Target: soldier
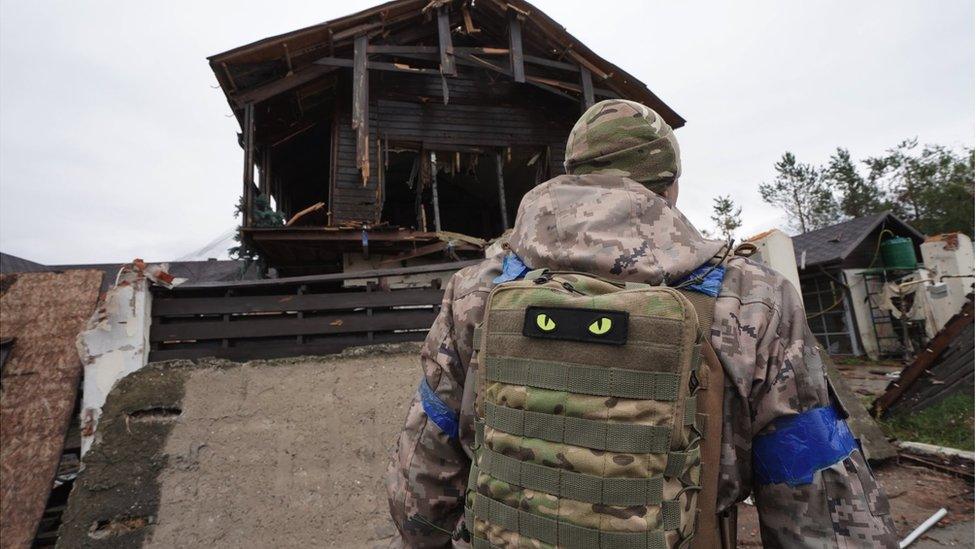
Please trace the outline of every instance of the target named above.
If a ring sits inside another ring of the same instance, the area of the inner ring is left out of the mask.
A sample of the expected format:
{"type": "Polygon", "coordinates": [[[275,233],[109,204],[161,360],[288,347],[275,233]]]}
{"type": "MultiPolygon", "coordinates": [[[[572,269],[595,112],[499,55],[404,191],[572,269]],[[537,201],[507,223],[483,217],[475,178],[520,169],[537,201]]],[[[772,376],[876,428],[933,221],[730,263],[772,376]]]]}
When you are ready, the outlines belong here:
{"type": "MultiPolygon", "coordinates": [[[[462,516],[474,435],[473,400],[476,363],[472,364],[474,327],[482,321],[487,295],[496,284],[521,277],[529,268],[584,272],[612,280],[638,282],[654,285],[674,283],[721,255],[728,243],[705,239],[676,208],[680,170],[679,150],[671,128],[656,112],[636,102],[609,99],[590,107],[573,128],[566,147],[566,173],[536,187],[524,197],[504,253],[456,273],[446,287],[442,308],[421,351],[423,376],[395,448],[386,481],[391,512],[400,534],[394,546],[423,547],[466,546],[462,516]]],[[[726,376],[716,508],[724,517],[752,493],[759,512],[763,542],[766,547],[897,547],[886,499],[842,419],[825,371],[823,353],[808,327],[798,293],[781,274],[737,254],[724,262],[725,274],[717,293],[709,338],[726,376]],[[784,468],[789,468],[791,482],[784,482],[784,468]]]]}

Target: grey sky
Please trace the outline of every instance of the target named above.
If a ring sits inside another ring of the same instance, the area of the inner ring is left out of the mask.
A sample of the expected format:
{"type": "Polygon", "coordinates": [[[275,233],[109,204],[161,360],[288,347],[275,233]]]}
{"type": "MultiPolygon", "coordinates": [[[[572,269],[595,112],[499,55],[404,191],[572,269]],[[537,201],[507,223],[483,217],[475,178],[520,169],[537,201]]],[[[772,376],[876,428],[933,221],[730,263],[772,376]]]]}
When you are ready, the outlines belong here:
{"type": "MultiPolygon", "coordinates": [[[[256,40],[351,13],[378,3],[373,1],[179,2],[62,2],[1,0],[0,5],[0,250],[40,262],[54,263],[173,259],[195,250],[235,225],[231,211],[240,192],[241,151],[235,141],[237,126],[204,57],[256,40]]],[[[910,1],[792,1],[680,2],[535,0],[536,4],[595,51],[643,80],[689,121],[678,133],[685,165],[679,206],[696,224],[707,228],[712,196],[729,193],[744,207],[744,235],[782,224],[781,216],[758,199],[757,183],[772,176],[772,164],[787,149],[806,162],[824,162],[836,146],[848,147],[856,159],[881,152],[904,138],[918,136],[922,142],[972,147],[974,127],[974,9],[972,0],[910,1]]]]}

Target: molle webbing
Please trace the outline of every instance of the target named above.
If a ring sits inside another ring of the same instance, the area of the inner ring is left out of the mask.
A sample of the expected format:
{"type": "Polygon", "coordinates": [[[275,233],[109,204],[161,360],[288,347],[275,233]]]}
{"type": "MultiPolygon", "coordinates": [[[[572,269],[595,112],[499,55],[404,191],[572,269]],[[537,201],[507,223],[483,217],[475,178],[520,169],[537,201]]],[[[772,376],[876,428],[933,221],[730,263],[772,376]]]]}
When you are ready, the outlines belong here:
{"type": "Polygon", "coordinates": [[[517,460],[484,448],[477,470],[501,481],[524,488],[545,492],[554,495],[588,503],[622,506],[647,505],[657,505],[662,503],[664,480],[662,476],[646,478],[608,478],[577,473],[570,471],[517,460]]]}
{"type": "Polygon", "coordinates": [[[681,375],[677,373],[646,371],[588,366],[522,358],[490,356],[486,358],[487,380],[492,381],[576,393],[622,398],[652,400],[671,402],[678,398],[681,375]]]}
{"type": "Polygon", "coordinates": [[[671,435],[670,427],[606,422],[534,412],[500,406],[486,401],[485,406],[485,420],[486,426],[514,435],[540,439],[552,442],[569,444],[599,450],[628,453],[663,453],[668,451],[671,435]]]}
{"type": "MultiPolygon", "coordinates": [[[[514,508],[476,492],[474,496],[474,504],[471,510],[466,510],[466,520],[469,524],[468,529],[474,528],[474,516],[512,532],[517,532],[523,536],[568,549],[666,549],[665,531],[678,529],[680,516],[679,502],[675,501],[664,502],[661,513],[662,529],[637,532],[623,532],[601,531],[551,519],[514,508]]],[[[474,547],[492,547],[486,540],[474,537],[472,541],[474,547]]]]}

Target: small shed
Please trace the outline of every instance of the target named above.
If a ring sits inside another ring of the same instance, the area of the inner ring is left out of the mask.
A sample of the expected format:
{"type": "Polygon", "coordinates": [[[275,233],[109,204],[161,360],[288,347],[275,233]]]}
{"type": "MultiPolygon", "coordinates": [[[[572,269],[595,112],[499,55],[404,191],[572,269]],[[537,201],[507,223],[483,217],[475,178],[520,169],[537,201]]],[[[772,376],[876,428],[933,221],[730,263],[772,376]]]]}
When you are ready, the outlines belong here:
{"type": "Polygon", "coordinates": [[[628,98],[653,107],[675,129],[686,121],[636,78],[593,52],[540,10],[524,0],[397,0],[342,18],[262,40],[210,57],[210,64],[240,125],[244,164],[242,237],[283,274],[298,274],[402,266],[424,256],[479,254],[486,242],[510,227],[522,196],[535,185],[562,172],[566,137],[582,110],[604,98],[628,98]],[[288,223],[266,223],[271,209],[288,223]]]}
{"type": "Polygon", "coordinates": [[[881,295],[887,282],[898,279],[914,271],[919,255],[919,248],[925,239],[924,235],[889,211],[853,219],[828,227],[794,236],[793,241],[803,300],[809,325],[819,341],[831,355],[869,355],[873,357],[901,352],[903,335],[901,323],[880,307],[881,295]],[[882,243],[890,238],[904,238],[910,241],[916,258],[911,267],[885,265],[881,251],[882,243]]]}

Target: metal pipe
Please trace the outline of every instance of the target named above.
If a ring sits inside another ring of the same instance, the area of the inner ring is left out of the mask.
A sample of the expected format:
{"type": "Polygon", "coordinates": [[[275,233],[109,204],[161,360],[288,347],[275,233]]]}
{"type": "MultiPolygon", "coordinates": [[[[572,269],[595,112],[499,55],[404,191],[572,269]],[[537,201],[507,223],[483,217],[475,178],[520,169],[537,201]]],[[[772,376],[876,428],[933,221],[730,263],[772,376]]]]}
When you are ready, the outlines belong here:
{"type": "Polygon", "coordinates": [[[941,508],[901,541],[899,545],[899,549],[903,549],[912,543],[940,520],[947,515],[947,511],[945,508],[941,508]]]}
{"type": "Polygon", "coordinates": [[[440,217],[438,193],[437,180],[437,167],[436,152],[431,151],[430,155],[431,169],[431,175],[430,175],[432,194],[432,200],[434,212],[434,220],[435,232],[441,232],[441,221],[440,217]]]}

